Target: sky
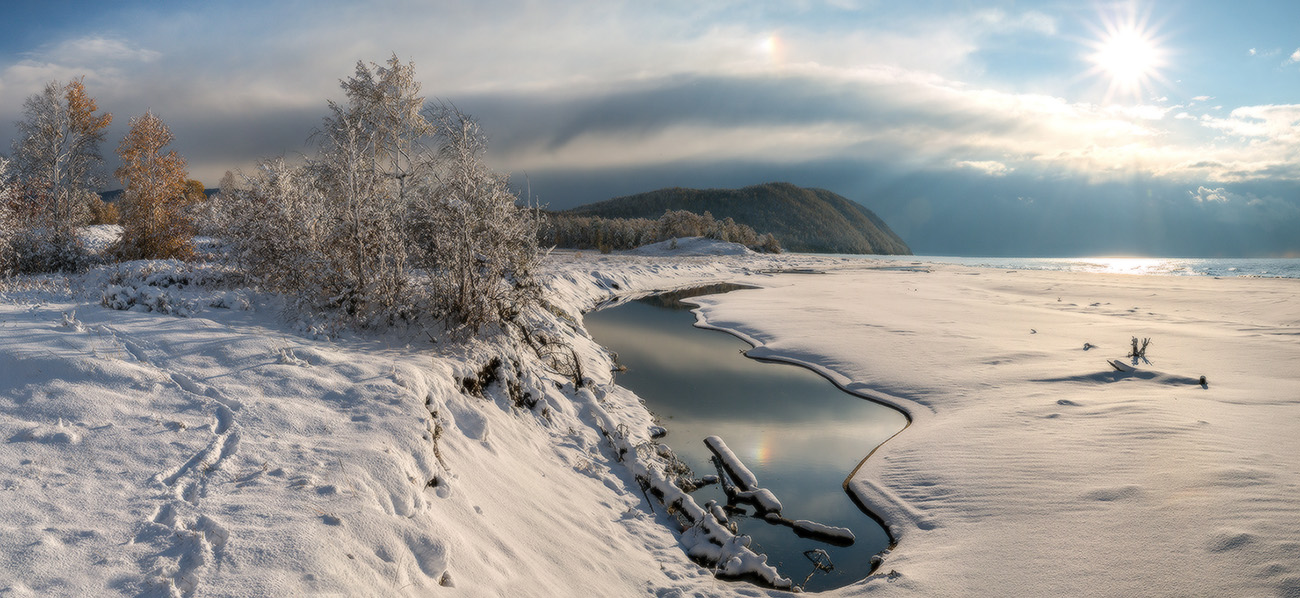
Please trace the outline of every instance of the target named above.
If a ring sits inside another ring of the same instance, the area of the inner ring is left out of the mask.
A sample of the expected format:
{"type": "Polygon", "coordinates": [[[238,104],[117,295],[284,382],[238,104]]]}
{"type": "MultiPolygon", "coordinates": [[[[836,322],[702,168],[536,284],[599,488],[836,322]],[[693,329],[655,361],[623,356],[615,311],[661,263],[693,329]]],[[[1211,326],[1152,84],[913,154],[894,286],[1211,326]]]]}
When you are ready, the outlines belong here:
{"type": "Polygon", "coordinates": [[[918,254],[1010,256],[1142,255],[1180,257],[1300,256],[1300,28],[1300,2],[1191,0],[1154,2],[851,0],[658,2],[566,0],[444,2],[378,1],[87,2],[51,0],[10,3],[0,24],[0,152],[8,151],[25,98],[40,92],[46,82],[84,76],[87,90],[115,118],[104,148],[109,168],[130,118],[151,110],[169,125],[194,177],[213,187],[227,170],[251,170],[262,159],[311,153],[309,137],[358,61],[382,62],[392,55],[414,63],[427,98],[451,102],[478,119],[490,137],[489,161],[534,200],[555,209],[671,186],[718,188],[782,181],[834,191],[875,210],[918,254]]]}

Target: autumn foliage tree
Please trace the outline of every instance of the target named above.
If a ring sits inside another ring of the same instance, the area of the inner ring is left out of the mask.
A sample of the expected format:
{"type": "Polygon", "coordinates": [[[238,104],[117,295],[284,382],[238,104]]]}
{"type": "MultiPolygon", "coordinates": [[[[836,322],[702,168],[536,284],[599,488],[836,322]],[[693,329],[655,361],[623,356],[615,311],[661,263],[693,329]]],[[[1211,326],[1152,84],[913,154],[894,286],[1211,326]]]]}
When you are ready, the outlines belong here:
{"type": "Polygon", "coordinates": [[[99,114],[95,100],[88,95],[80,78],[61,85],[56,81],[49,82],[41,93],[29,97],[24,103],[24,120],[17,122],[18,135],[13,144],[13,166],[17,172],[17,188],[20,228],[15,244],[19,271],[74,270],[84,262],[85,256],[76,235],[76,227],[88,223],[95,188],[102,184],[100,144],[112,119],[112,114],[99,114]]]}
{"type": "Polygon", "coordinates": [[[193,179],[187,179],[184,184],[184,190],[182,194],[182,203],[186,206],[192,206],[205,200],[206,198],[206,190],[204,184],[200,181],[193,179]]]}
{"type": "Polygon", "coordinates": [[[186,161],[174,151],[162,151],[173,139],[172,133],[161,119],[148,110],[143,116],[131,120],[129,131],[116,151],[123,164],[114,172],[124,186],[121,211],[122,236],[113,252],[122,259],[152,259],[187,258],[193,254],[191,226],[183,215],[187,178],[186,161]]]}

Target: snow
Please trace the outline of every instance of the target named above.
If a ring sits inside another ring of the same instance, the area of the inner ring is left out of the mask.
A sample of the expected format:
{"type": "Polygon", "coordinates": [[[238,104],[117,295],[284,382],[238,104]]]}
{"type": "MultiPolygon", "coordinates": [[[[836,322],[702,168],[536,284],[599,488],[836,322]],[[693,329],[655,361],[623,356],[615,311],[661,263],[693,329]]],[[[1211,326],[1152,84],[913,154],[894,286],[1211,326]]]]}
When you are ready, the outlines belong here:
{"type": "Polygon", "coordinates": [[[745,466],[743,462],[725,443],[720,437],[715,435],[704,438],[704,442],[721,463],[723,468],[735,483],[737,490],[729,490],[728,494],[739,500],[753,504],[764,514],[779,514],[782,509],[782,505],[773,492],[768,489],[759,486],[756,476],[745,466]]]}
{"type": "MultiPolygon", "coordinates": [[[[1300,530],[1295,525],[1300,474],[1293,465],[1300,446],[1294,431],[1300,419],[1300,346],[1293,340],[1300,331],[1299,281],[999,271],[940,265],[927,272],[874,271],[845,266],[819,277],[774,277],[759,291],[700,298],[707,324],[733,330],[759,345],[749,355],[806,364],[846,388],[895,404],[909,413],[913,422],[863,463],[849,487],[889,523],[899,542],[880,569],[899,573],[887,590],[898,595],[1075,595],[1084,587],[1090,595],[1296,595],[1300,590],[1300,530]],[[1132,336],[1153,338],[1147,363],[1125,358],[1132,336]],[[1107,359],[1130,365],[1132,372],[1117,371],[1107,359]]],[[[842,590],[845,596],[875,591],[880,584],[872,581],[842,590]]]]}
{"type": "Polygon", "coordinates": [[[796,532],[816,537],[830,538],[836,541],[851,543],[855,540],[855,536],[852,531],[846,528],[836,526],[832,526],[808,520],[794,520],[792,526],[796,532]]]}
{"type": "Polygon", "coordinates": [[[737,256],[752,255],[756,253],[741,244],[721,241],[704,237],[684,237],[646,245],[626,252],[630,255],[671,257],[720,256],[737,256]]]}
{"type": "Polygon", "coordinates": [[[532,314],[537,330],[572,343],[587,379],[581,388],[515,340],[492,335],[458,345],[406,330],[322,336],[283,321],[279,300],[243,287],[237,276],[209,264],[141,263],[102,267],[85,275],[13,279],[0,288],[0,595],[242,596],[247,595],[776,596],[786,592],[714,578],[767,570],[765,559],[686,494],[675,495],[652,444],[658,424],[631,391],[612,385],[612,359],[582,332],[580,313],[615,296],[729,281],[759,289],[697,299],[701,324],[730,330],[755,344],[749,355],[807,365],[843,387],[898,406],[913,420],[855,471],[848,488],[889,524],[899,544],[885,555],[878,574],[829,595],[1297,595],[1300,591],[1300,471],[1294,466],[1300,410],[1300,310],[1295,301],[1300,281],[994,271],[945,264],[918,271],[871,269],[873,260],[789,255],[650,256],[556,252],[546,261],[548,309],[532,314]],[[499,358],[498,381],[473,394],[463,383],[499,358]],[[638,474],[692,519],[684,534],[638,474]],[[1124,357],[1134,336],[1153,338],[1146,363],[1124,357]],[[532,394],[532,407],[515,400],[505,380],[532,394]],[[770,272],[804,269],[827,273],[816,276],[770,272]]]}
{"type": "Polygon", "coordinates": [[[119,225],[97,225],[80,228],[80,238],[87,250],[93,253],[102,253],[120,238],[123,228],[119,225]]]}

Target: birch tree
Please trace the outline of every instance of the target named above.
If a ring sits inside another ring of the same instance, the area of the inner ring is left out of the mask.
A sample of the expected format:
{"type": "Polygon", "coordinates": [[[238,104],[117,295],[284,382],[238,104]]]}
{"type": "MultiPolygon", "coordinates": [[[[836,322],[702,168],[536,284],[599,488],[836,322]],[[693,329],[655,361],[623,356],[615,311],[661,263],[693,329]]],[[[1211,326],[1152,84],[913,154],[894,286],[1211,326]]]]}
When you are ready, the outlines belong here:
{"type": "Polygon", "coordinates": [[[174,137],[162,119],[148,110],[143,116],[131,120],[129,131],[116,151],[123,164],[114,172],[124,186],[120,219],[123,227],[122,237],[113,249],[122,259],[161,259],[190,257],[193,251],[190,226],[183,214],[185,186],[188,179],[185,160],[173,150],[162,152],[174,137]]]}
{"type": "Polygon", "coordinates": [[[82,79],[77,79],[61,85],[56,80],[47,83],[42,93],[31,96],[24,101],[24,119],[16,123],[18,134],[13,144],[13,165],[17,171],[23,222],[19,253],[20,270],[27,271],[76,269],[85,260],[75,229],[88,221],[90,201],[96,188],[102,184],[100,145],[113,115],[106,113],[98,114],[97,102],[87,94],[82,79]]]}
{"type": "Polygon", "coordinates": [[[339,82],[347,99],[346,105],[329,102],[330,113],[317,133],[321,151],[313,163],[325,202],[325,216],[329,221],[324,249],[336,275],[327,302],[363,319],[380,314],[394,315],[408,301],[408,245],[407,236],[408,190],[428,174],[433,163],[424,141],[434,130],[421,113],[424,101],[411,63],[402,63],[394,54],[385,65],[357,63],[353,76],[339,82]]]}

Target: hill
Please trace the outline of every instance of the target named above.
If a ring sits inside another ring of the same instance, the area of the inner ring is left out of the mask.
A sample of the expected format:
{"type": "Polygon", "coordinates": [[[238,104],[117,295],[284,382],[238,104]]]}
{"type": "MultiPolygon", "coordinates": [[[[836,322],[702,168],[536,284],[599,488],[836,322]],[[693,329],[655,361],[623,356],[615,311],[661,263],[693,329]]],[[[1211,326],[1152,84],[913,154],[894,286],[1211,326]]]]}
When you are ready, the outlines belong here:
{"type": "Polygon", "coordinates": [[[566,210],[564,214],[613,218],[658,218],[667,210],[685,210],[700,214],[708,211],[718,220],[729,217],[762,233],[772,233],[786,250],[798,252],[911,255],[911,249],[872,211],[835,193],[823,189],[803,188],[788,183],[774,182],[737,189],[700,189],[670,188],[602,201],[566,210]]]}

